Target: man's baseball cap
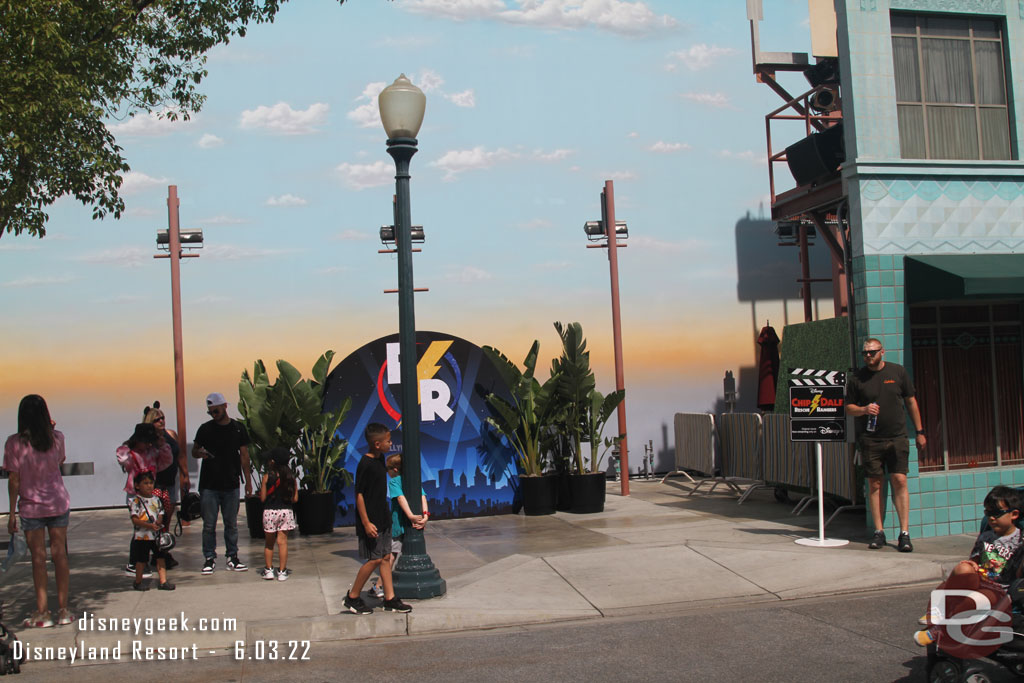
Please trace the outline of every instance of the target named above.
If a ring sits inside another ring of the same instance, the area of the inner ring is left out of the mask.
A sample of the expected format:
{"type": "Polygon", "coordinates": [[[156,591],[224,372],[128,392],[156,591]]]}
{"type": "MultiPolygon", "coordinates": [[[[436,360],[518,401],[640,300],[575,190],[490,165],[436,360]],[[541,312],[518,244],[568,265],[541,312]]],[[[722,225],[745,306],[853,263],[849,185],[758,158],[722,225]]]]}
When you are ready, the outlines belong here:
{"type": "Polygon", "coordinates": [[[226,399],[221,393],[215,392],[209,394],[206,398],[207,407],[210,407],[220,405],[226,405],[227,403],[226,399]]]}

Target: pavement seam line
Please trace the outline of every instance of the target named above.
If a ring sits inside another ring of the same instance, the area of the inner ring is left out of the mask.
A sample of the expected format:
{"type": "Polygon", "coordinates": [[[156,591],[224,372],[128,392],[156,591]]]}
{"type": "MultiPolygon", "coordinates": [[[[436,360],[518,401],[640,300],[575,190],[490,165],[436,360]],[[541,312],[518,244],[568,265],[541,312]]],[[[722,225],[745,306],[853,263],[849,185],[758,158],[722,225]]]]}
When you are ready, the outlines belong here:
{"type": "Polygon", "coordinates": [[[715,564],[737,577],[755,586],[769,595],[773,596],[780,601],[784,599],[777,593],[738,573],[720,562],[705,554],[695,547],[692,546],[690,541],[686,541],[685,547],[715,564]]]}
{"type": "Polygon", "coordinates": [[[591,601],[571,582],[552,565],[548,561],[546,557],[541,557],[540,559],[553,571],[583,599],[603,618],[607,616],[600,608],[591,601]]]}

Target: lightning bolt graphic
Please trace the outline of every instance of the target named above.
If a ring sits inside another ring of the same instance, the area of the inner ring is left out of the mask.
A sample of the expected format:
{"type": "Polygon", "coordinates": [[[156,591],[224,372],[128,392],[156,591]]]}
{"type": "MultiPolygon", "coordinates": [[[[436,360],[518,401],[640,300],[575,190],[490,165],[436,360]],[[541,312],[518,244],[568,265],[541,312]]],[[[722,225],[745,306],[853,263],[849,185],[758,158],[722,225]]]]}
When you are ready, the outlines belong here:
{"type": "Polygon", "coordinates": [[[821,394],[816,394],[813,399],[808,413],[809,415],[814,413],[817,408],[821,398],[821,394]]]}

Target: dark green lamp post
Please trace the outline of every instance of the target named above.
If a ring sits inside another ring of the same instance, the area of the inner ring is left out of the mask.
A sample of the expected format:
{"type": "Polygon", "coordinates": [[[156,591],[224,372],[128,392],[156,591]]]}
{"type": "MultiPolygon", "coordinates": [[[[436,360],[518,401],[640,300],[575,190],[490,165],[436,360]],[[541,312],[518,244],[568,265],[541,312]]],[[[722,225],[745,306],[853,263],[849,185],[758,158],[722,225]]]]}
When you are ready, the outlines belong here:
{"type": "MultiPolygon", "coordinates": [[[[422,514],[421,488],[420,417],[418,390],[416,336],[414,308],[414,290],[411,241],[410,178],[409,170],[411,158],[417,151],[417,135],[423,119],[425,104],[425,95],[403,73],[396,81],[381,92],[378,101],[381,120],[388,137],[387,150],[396,163],[396,182],[395,233],[398,261],[399,332],[403,458],[402,475],[404,494],[413,513],[422,514]]],[[[396,595],[402,598],[421,599],[442,596],[446,591],[446,585],[427,553],[423,531],[407,525],[402,552],[394,574],[396,595]]]]}

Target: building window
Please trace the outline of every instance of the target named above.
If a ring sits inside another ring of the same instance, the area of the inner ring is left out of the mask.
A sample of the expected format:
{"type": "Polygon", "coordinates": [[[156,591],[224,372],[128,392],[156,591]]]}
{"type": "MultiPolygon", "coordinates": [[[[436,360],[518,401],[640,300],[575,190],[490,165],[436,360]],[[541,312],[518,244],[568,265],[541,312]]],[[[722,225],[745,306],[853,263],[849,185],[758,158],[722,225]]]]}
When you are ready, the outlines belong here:
{"type": "Polygon", "coordinates": [[[1010,160],[1010,126],[1002,22],[992,18],[892,13],[891,24],[901,158],[925,159],[1010,160]]]}
{"type": "Polygon", "coordinates": [[[1024,346],[1022,342],[1021,302],[911,306],[910,313],[913,376],[924,427],[928,440],[926,448],[918,453],[919,472],[926,472],[1024,464],[1024,346]]]}

